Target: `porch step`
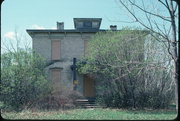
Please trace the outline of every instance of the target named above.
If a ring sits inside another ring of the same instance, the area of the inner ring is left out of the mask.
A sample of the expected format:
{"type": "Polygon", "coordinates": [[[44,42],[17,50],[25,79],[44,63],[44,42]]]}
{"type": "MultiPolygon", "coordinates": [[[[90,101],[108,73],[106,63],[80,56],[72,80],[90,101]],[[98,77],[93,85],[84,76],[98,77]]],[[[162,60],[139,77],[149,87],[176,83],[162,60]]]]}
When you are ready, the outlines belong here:
{"type": "Polygon", "coordinates": [[[76,106],[83,108],[100,108],[100,106],[99,106],[95,103],[95,99],[77,99],[76,102],[76,106]]]}

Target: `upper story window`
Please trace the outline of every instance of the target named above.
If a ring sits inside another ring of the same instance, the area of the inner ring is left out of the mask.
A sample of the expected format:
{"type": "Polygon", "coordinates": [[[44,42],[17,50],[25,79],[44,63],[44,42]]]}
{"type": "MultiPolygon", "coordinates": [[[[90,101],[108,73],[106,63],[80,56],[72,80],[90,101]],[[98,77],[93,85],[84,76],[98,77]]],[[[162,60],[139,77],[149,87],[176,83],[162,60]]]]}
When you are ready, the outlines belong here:
{"type": "Polygon", "coordinates": [[[92,28],[92,22],[90,21],[85,21],[84,24],[84,28],[92,28]]]}
{"type": "Polygon", "coordinates": [[[60,60],[60,41],[58,40],[52,40],[51,47],[52,52],[51,50],[52,61],[53,60],[60,60]]]}
{"type": "Polygon", "coordinates": [[[82,28],[83,26],[83,22],[77,22],[76,26],[79,28],[82,28]]]}
{"type": "Polygon", "coordinates": [[[100,27],[101,21],[103,19],[99,18],[74,18],[74,23],[75,29],[97,29],[97,31],[100,27]]]}
{"type": "Polygon", "coordinates": [[[92,22],[92,28],[97,28],[99,26],[99,22],[92,22]]]}

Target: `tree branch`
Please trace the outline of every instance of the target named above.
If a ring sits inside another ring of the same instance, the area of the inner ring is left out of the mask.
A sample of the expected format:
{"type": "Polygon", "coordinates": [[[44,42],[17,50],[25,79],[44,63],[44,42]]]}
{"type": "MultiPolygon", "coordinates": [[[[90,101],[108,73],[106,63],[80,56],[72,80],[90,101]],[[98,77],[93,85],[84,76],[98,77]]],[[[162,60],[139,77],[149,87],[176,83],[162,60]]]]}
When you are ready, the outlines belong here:
{"type": "MultiPolygon", "coordinates": [[[[146,17],[148,21],[151,28],[152,30],[153,28],[153,27],[150,20],[151,20],[150,17],[149,18],[146,12],[145,13],[146,17]]],[[[145,6],[143,0],[142,0],[143,6],[144,10],[145,8],[145,6]]]]}
{"type": "Polygon", "coordinates": [[[136,4],[135,4],[130,0],[128,0],[131,4],[144,12],[152,15],[160,18],[166,21],[172,22],[170,21],[172,20],[167,19],[163,16],[156,14],[153,13],[145,10],[146,9],[143,9],[136,4]]]}

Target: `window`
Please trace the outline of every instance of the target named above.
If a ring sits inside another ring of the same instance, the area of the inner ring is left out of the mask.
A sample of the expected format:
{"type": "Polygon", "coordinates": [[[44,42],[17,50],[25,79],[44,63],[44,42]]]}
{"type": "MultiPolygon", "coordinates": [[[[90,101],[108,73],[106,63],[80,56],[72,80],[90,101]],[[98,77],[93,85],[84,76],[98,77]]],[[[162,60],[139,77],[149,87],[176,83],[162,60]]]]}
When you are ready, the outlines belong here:
{"type": "Polygon", "coordinates": [[[87,28],[91,28],[92,26],[92,22],[90,21],[85,21],[84,23],[84,27],[87,28]]]}
{"type": "Polygon", "coordinates": [[[83,28],[83,22],[77,22],[76,27],[77,28],[83,28]]]}
{"type": "Polygon", "coordinates": [[[55,41],[53,39],[52,44],[52,60],[60,60],[60,41],[59,40],[55,41]]]}
{"type": "Polygon", "coordinates": [[[92,28],[98,28],[99,24],[99,22],[92,22],[92,28]]]}
{"type": "Polygon", "coordinates": [[[61,70],[59,69],[52,69],[51,72],[51,78],[54,89],[59,89],[61,86],[61,70]]]}

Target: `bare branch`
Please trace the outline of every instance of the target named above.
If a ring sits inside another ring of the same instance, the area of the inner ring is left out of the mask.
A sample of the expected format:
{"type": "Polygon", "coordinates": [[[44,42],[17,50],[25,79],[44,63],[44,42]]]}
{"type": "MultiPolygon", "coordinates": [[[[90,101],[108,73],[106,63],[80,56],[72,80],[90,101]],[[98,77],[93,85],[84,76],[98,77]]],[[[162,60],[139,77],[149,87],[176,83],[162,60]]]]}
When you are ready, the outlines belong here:
{"type": "Polygon", "coordinates": [[[174,15],[177,9],[178,5],[177,3],[174,9],[174,15]]]}
{"type": "Polygon", "coordinates": [[[162,2],[162,6],[163,5],[167,8],[168,8],[167,4],[166,4],[160,0],[158,0],[161,4],[162,2]]]}
{"type": "Polygon", "coordinates": [[[159,30],[161,34],[162,32],[163,36],[165,36],[167,39],[168,37],[160,28],[156,21],[153,21],[153,22],[155,25],[158,31],[159,30]]]}
{"type": "Polygon", "coordinates": [[[166,21],[172,22],[170,21],[172,20],[166,19],[166,17],[156,14],[153,13],[145,10],[146,9],[143,9],[139,6],[136,4],[135,4],[130,0],[128,0],[131,4],[144,12],[152,15],[160,18],[166,21]]]}
{"type": "Polygon", "coordinates": [[[169,30],[167,30],[165,24],[163,24],[163,28],[165,32],[166,35],[169,36],[171,28],[171,26],[170,24],[169,30]]]}
{"type": "Polygon", "coordinates": [[[128,21],[116,20],[108,19],[110,18],[106,17],[108,20],[109,21],[113,22],[117,22],[130,23],[136,23],[138,21],[128,21]]]}
{"type": "Polygon", "coordinates": [[[172,14],[170,8],[170,7],[167,0],[165,0],[166,4],[168,10],[170,15],[172,16],[172,14]]]}
{"type": "MultiPolygon", "coordinates": [[[[165,38],[167,37],[162,34],[158,32],[157,32],[146,25],[137,18],[134,13],[132,13],[128,7],[120,0],[119,1],[127,10],[135,19],[137,22],[138,22],[147,29],[154,33],[155,33],[163,37],[164,38],[165,38]]],[[[152,35],[154,34],[149,33],[152,35]]]]}
{"type": "MultiPolygon", "coordinates": [[[[152,30],[153,28],[153,27],[150,20],[151,20],[150,17],[149,18],[146,12],[145,13],[146,17],[148,21],[151,28],[152,30]]],[[[145,8],[145,6],[143,0],[142,0],[143,6],[144,10],[145,8]]]]}
{"type": "MultiPolygon", "coordinates": [[[[4,43],[4,41],[2,41],[2,45],[5,46],[4,49],[5,49],[9,52],[12,53],[12,51],[9,46],[4,43]]],[[[2,46],[0,47],[3,48],[2,46]]]]}

